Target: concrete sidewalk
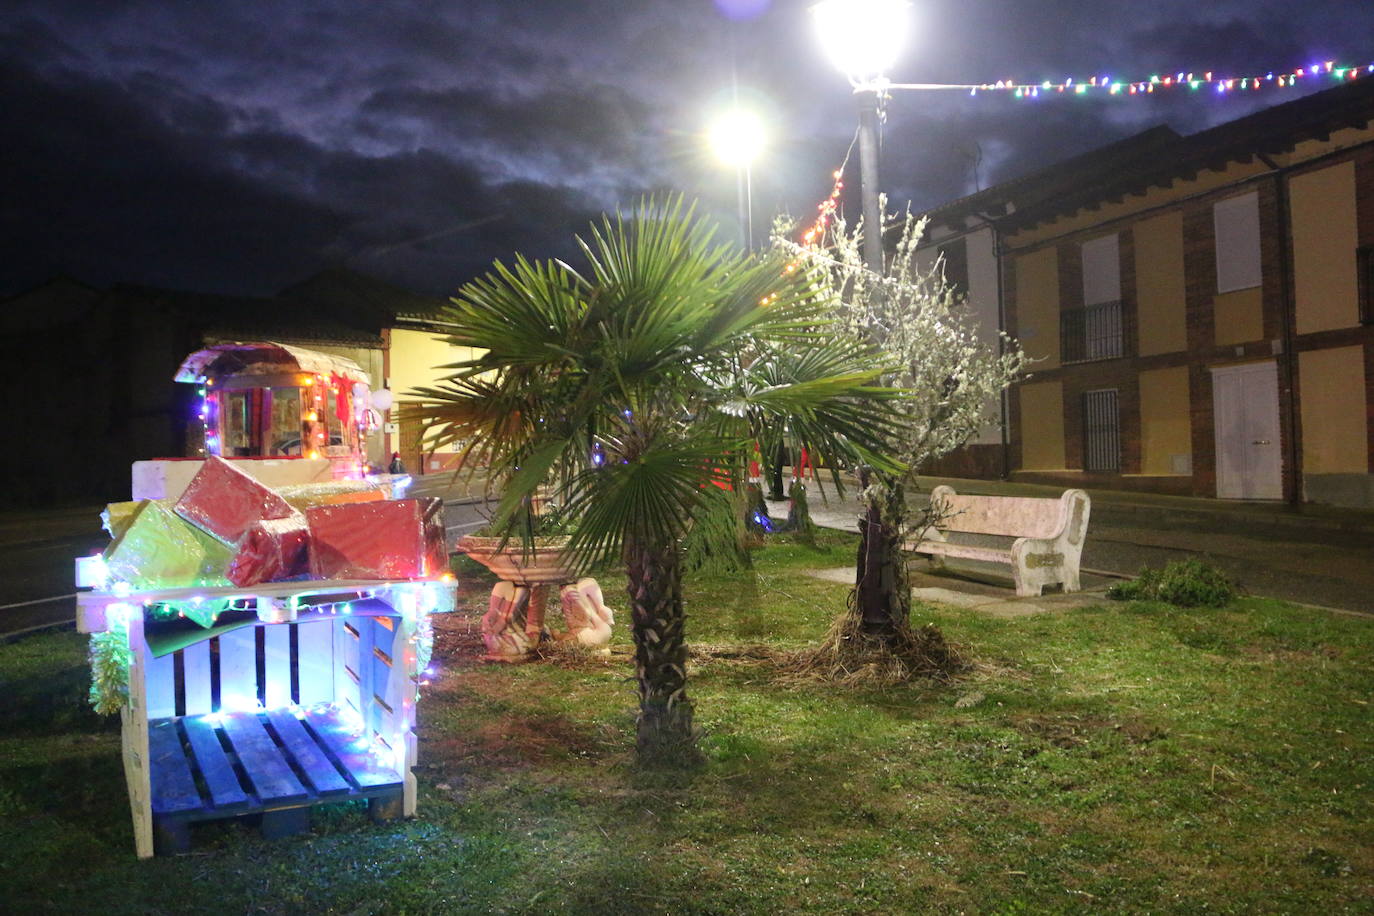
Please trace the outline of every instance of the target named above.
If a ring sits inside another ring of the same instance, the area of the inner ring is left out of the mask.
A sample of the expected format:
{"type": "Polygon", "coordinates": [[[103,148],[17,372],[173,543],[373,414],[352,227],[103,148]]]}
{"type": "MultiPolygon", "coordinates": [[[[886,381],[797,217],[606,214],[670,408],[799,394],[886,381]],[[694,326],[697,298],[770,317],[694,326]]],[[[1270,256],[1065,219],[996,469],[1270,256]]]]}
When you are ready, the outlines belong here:
{"type": "MultiPolygon", "coordinates": [[[[1271,503],[1240,502],[1091,489],[1092,508],[1083,561],[1083,593],[1046,595],[1039,599],[1016,599],[1007,577],[1000,588],[979,581],[921,572],[921,560],[913,564],[912,582],[921,597],[1016,617],[1028,602],[1045,609],[1100,602],[1111,580],[1135,575],[1142,566],[1161,566],[1171,560],[1200,556],[1222,569],[1249,593],[1374,615],[1374,512],[1308,505],[1297,507],[1271,503]],[[1005,606],[999,611],[993,606],[1000,600],[1005,606]]],[[[843,497],[827,482],[823,488],[813,482],[807,484],[811,513],[817,525],[856,532],[861,511],[852,482],[847,480],[843,497]]],[[[948,484],[960,493],[1057,498],[1063,487],[992,481],[921,477],[910,501],[916,505],[938,484],[948,484]]],[[[786,516],[786,501],[771,504],[774,514],[786,516]]]]}

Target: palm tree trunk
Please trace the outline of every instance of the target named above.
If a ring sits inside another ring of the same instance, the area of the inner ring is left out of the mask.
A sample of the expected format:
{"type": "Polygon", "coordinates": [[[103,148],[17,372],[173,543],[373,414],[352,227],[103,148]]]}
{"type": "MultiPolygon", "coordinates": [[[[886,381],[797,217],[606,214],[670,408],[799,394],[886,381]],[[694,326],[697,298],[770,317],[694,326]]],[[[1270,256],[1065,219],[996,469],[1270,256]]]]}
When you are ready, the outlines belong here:
{"type": "Polygon", "coordinates": [[[640,705],[636,747],[642,759],[669,762],[685,762],[696,758],[693,706],[685,693],[687,653],[679,552],[675,544],[654,544],[633,540],[626,544],[629,594],[640,705]]]}
{"type": "Polygon", "coordinates": [[[856,600],[862,631],[866,636],[892,645],[910,618],[910,592],[902,548],[901,530],[906,510],[904,492],[900,479],[863,468],[860,472],[860,487],[867,490],[876,477],[880,493],[867,500],[866,514],[860,526],[861,538],[857,557],[856,578],[856,600]]]}

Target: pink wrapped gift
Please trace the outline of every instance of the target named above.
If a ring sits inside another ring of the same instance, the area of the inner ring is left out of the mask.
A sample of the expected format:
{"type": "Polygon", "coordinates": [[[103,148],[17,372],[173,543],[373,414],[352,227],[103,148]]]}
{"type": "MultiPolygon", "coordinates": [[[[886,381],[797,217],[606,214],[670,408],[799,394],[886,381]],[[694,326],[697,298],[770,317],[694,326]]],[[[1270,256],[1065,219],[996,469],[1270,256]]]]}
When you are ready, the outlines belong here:
{"type": "Polygon", "coordinates": [[[290,517],[295,510],[277,493],[221,458],[211,456],[204,464],[185,490],[175,507],[175,512],[184,519],[228,545],[235,546],[250,526],[260,520],[290,517]]]}
{"type": "Polygon", "coordinates": [[[309,571],[309,529],[304,515],[294,514],[288,518],[260,520],[254,523],[245,532],[227,572],[228,579],[236,586],[240,588],[265,582],[280,581],[306,575],[309,571]]]}
{"type": "Polygon", "coordinates": [[[401,579],[438,576],[448,570],[448,560],[442,514],[442,501],[436,497],[322,506],[307,510],[310,533],[310,564],[312,579],[401,579]]]}

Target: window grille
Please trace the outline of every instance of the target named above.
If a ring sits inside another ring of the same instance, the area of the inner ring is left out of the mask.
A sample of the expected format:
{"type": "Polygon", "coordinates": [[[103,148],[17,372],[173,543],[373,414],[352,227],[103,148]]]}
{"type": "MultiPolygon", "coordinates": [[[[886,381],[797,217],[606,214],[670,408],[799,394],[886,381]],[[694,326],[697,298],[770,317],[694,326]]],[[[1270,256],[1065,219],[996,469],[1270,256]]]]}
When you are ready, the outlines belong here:
{"type": "Polygon", "coordinates": [[[1066,363],[1083,362],[1121,357],[1124,353],[1121,301],[1111,301],[1062,312],[1060,320],[1061,342],[1061,362],[1066,363]]]}
{"type": "Polygon", "coordinates": [[[1084,471],[1117,472],[1120,468],[1120,442],[1118,392],[1115,388],[1085,392],[1083,396],[1083,417],[1084,471]]]}

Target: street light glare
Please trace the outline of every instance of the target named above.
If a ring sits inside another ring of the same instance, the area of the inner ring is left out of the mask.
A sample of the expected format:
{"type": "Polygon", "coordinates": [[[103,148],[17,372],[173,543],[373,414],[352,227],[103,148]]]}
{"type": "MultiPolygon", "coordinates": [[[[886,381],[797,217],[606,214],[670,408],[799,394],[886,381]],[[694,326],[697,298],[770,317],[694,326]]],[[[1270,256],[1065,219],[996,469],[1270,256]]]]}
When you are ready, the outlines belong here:
{"type": "Polygon", "coordinates": [[[717,158],[727,165],[741,167],[749,165],[763,148],[765,141],[763,125],[759,118],[751,112],[741,109],[732,109],[720,117],[712,126],[709,133],[710,146],[717,158]]]}
{"type": "Polygon", "coordinates": [[[896,62],[906,38],[909,21],[907,0],[824,0],[812,6],[813,23],[822,46],[836,67],[858,84],[885,74],[896,62]]]}

